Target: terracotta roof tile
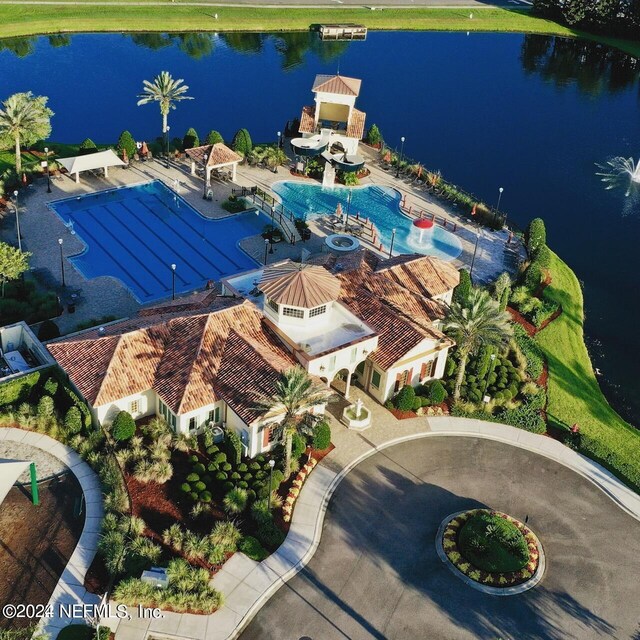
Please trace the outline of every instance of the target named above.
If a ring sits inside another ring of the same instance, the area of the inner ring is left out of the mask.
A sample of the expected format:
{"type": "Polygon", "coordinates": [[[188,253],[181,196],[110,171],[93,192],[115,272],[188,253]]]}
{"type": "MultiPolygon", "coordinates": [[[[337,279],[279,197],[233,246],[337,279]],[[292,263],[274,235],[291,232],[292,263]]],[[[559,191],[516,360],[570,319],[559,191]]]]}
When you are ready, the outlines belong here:
{"type": "Polygon", "coordinates": [[[347,136],[353,138],[362,139],[364,132],[366,113],[363,112],[353,107],[347,128],[347,136]]]}
{"type": "Polygon", "coordinates": [[[411,256],[399,256],[389,261],[385,261],[379,265],[377,271],[392,280],[409,290],[424,296],[433,297],[445,294],[456,286],[459,282],[459,273],[453,264],[432,256],[423,256],[413,255],[411,256]]]}
{"type": "Polygon", "coordinates": [[[238,162],[242,161],[242,157],[223,143],[216,143],[212,145],[204,145],[185,150],[186,155],[198,164],[202,166],[206,165],[214,167],[234,162],[238,162]]]}
{"type": "Polygon", "coordinates": [[[343,95],[358,96],[359,94],[362,80],[338,75],[326,75],[320,74],[316,76],[311,92],[323,92],[343,95]]]}
{"type": "Polygon", "coordinates": [[[316,133],[315,112],[315,106],[306,106],[303,107],[298,131],[301,133],[316,133]]]}

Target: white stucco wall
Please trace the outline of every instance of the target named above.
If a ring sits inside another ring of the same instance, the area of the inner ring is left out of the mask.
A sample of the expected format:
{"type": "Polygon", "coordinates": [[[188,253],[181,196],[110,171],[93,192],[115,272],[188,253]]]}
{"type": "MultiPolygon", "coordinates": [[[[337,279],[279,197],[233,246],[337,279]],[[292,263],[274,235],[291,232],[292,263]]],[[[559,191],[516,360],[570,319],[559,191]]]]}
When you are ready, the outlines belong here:
{"type": "Polygon", "coordinates": [[[147,391],[129,396],[107,404],[99,406],[93,408],[94,417],[102,424],[109,424],[120,411],[126,411],[130,413],[135,420],[147,416],[156,414],[157,404],[157,395],[152,389],[147,391]],[[138,400],[139,410],[137,413],[132,412],[132,403],[138,400]]]}

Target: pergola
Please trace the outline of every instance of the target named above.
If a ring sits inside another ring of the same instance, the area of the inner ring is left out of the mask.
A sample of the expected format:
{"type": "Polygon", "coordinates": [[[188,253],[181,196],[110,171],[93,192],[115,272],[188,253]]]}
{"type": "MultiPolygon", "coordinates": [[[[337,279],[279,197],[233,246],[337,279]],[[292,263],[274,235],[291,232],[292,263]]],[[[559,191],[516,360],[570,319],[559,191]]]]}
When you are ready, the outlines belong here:
{"type": "Polygon", "coordinates": [[[65,168],[69,174],[75,174],[75,180],[77,184],[80,181],[79,174],[84,171],[89,171],[103,168],[105,177],[108,177],[108,168],[115,166],[124,166],[127,164],[119,158],[112,149],[74,157],[61,158],[56,161],[65,168]]]}
{"type": "Polygon", "coordinates": [[[238,163],[242,161],[242,157],[223,143],[216,143],[212,145],[204,145],[186,150],[186,155],[191,159],[191,175],[196,175],[196,166],[203,167],[205,171],[205,189],[209,186],[212,170],[227,167],[232,167],[232,181],[236,181],[236,172],[238,163]]]}

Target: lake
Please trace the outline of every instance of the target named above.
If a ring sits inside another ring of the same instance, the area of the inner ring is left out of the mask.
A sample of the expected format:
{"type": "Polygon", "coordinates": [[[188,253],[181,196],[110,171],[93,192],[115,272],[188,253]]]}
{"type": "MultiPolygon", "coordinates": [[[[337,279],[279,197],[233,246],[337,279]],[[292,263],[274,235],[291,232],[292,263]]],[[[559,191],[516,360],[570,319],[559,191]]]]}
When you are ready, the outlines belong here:
{"type": "Polygon", "coordinates": [[[138,139],[157,138],[161,124],[156,107],[135,105],[143,81],[165,69],[186,81],[195,100],[183,102],[170,114],[171,136],[182,136],[191,125],[203,136],[212,128],[230,138],[239,127],[247,127],[255,141],[272,141],[312,98],[310,90],[315,74],[341,72],[364,80],[357,107],[367,112],[367,124],[377,123],[390,145],[406,136],[405,153],[495,205],[499,186],[504,188],[501,205],[513,222],[524,227],[532,217],[541,216],[546,220],[550,245],[573,267],[585,288],[588,343],[595,366],[602,372],[600,383],[617,410],[637,425],[640,412],[639,342],[635,324],[640,314],[638,287],[640,268],[640,189],[626,196],[626,185],[607,191],[596,166],[613,156],[640,157],[640,62],[629,56],[592,42],[531,35],[379,32],[360,43],[321,43],[314,34],[189,34],[85,35],[18,38],[0,41],[1,97],[28,90],[49,96],[54,113],[52,140],[114,142],[125,127],[138,139]]]}

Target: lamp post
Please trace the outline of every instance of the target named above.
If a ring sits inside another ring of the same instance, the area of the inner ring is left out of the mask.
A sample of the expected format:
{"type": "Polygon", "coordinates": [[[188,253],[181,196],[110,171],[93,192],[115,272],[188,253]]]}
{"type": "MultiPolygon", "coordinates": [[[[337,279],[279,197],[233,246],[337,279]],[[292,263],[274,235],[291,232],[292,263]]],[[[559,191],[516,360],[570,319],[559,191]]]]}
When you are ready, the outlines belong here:
{"type": "Polygon", "coordinates": [[[347,204],[345,223],[345,230],[347,229],[349,220],[349,215],[351,203],[352,196],[352,192],[351,188],[349,188],[347,204]]]}
{"type": "Polygon", "coordinates": [[[19,192],[16,190],[15,189],[13,193],[14,201],[16,216],[17,238],[19,251],[22,252],[21,241],[20,225],[19,218],[19,203],[18,198],[19,192]]]}
{"type": "Polygon", "coordinates": [[[277,148],[280,149],[281,147],[281,131],[278,131],[277,134],[277,148]]]}
{"type": "Polygon", "coordinates": [[[392,254],[394,242],[396,232],[396,228],[393,228],[392,231],[392,235],[389,253],[389,258],[393,257],[392,256],[392,254]]]}
{"type": "Polygon", "coordinates": [[[269,482],[268,508],[269,512],[271,509],[271,505],[272,483],[272,475],[275,464],[275,460],[271,459],[268,464],[270,469],[269,482]]]}
{"type": "Polygon", "coordinates": [[[496,211],[498,211],[499,213],[500,207],[501,199],[504,189],[503,187],[500,187],[498,191],[499,191],[499,195],[497,203],[496,211]]]}
{"type": "Polygon", "coordinates": [[[172,278],[172,300],[175,300],[175,284],[176,264],[174,263],[171,264],[172,278]]]}
{"type": "Polygon", "coordinates": [[[480,237],[482,232],[480,225],[478,222],[476,235],[476,239],[472,261],[469,273],[469,277],[472,278],[473,271],[477,253],[479,242],[480,237]]]}
{"type": "Polygon", "coordinates": [[[46,161],[47,183],[47,193],[52,193],[50,179],[49,159],[49,151],[48,147],[44,147],[44,151],[46,155],[46,161]]]}
{"type": "Polygon", "coordinates": [[[397,165],[396,174],[395,178],[399,178],[400,166],[401,163],[403,158],[403,150],[405,141],[405,137],[403,135],[401,138],[401,147],[400,156],[397,165]]]}
{"type": "Polygon", "coordinates": [[[66,288],[65,275],[64,259],[63,252],[63,239],[59,237],[58,241],[60,250],[60,260],[61,270],[62,286],[66,288]]]}
{"type": "Polygon", "coordinates": [[[267,238],[265,238],[265,250],[264,261],[264,265],[267,265],[267,258],[269,243],[269,239],[267,238]]]}
{"type": "Polygon", "coordinates": [[[169,134],[170,126],[166,125],[164,130],[165,144],[166,152],[165,163],[165,167],[169,169],[169,134]]]}

